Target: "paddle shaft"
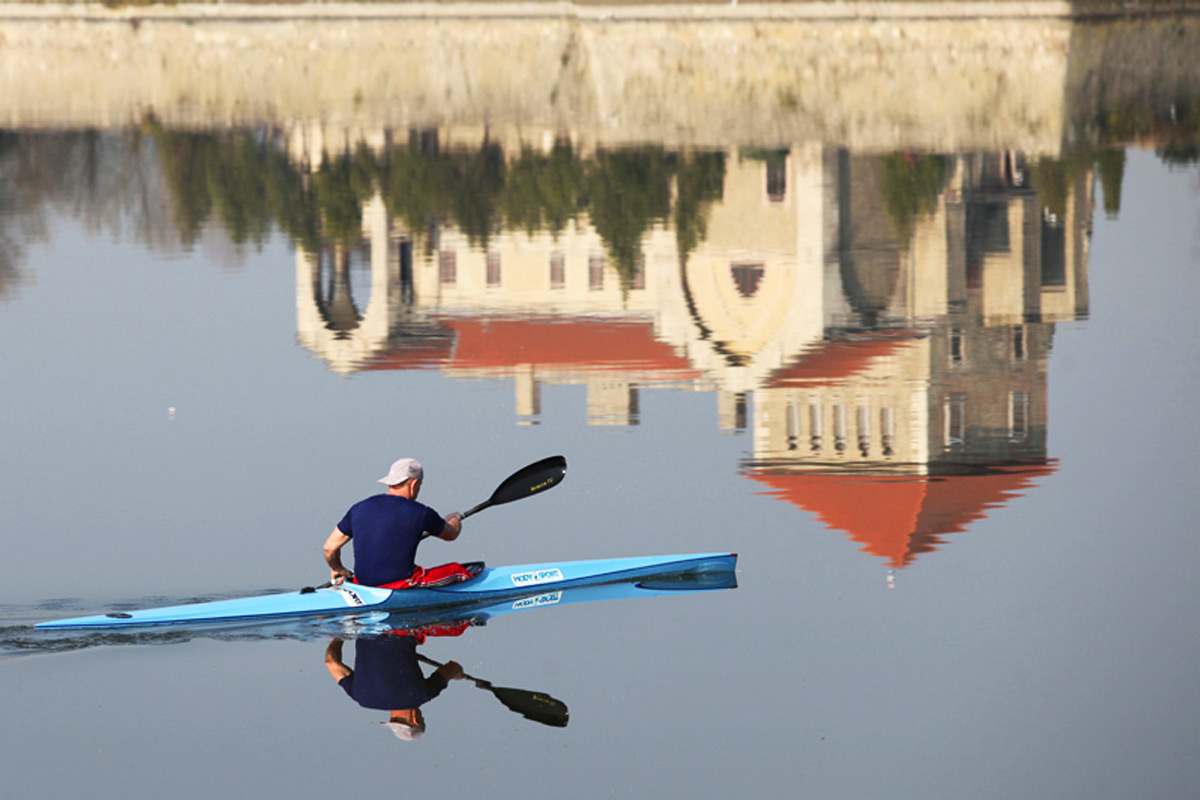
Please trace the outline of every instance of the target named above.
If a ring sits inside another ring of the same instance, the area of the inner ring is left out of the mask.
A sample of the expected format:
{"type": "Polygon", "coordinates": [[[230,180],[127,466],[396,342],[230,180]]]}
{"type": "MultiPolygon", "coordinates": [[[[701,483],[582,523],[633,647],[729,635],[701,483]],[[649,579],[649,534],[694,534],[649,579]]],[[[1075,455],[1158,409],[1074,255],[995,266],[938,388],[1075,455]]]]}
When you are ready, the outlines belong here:
{"type": "MultiPolygon", "coordinates": [[[[490,690],[492,687],[491,683],[485,680],[479,679],[469,675],[464,672],[462,677],[474,683],[477,687],[490,690]]],[[[417,658],[421,661],[432,666],[439,668],[445,665],[417,652],[417,658]]]]}

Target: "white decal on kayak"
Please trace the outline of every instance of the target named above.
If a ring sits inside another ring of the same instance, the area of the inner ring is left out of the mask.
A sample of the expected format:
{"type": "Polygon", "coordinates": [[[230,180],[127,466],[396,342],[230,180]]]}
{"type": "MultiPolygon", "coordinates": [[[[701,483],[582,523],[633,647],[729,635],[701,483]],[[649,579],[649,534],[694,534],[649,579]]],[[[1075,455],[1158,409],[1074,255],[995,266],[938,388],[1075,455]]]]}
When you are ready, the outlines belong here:
{"type": "Polygon", "coordinates": [[[512,610],[517,611],[532,608],[556,604],[561,601],[562,592],[555,592],[528,598],[524,598],[513,603],[512,610]]]}
{"type": "Polygon", "coordinates": [[[350,589],[343,587],[336,589],[348,606],[362,606],[366,605],[362,597],[356,592],[350,589]]]}
{"type": "Polygon", "coordinates": [[[512,583],[517,586],[537,585],[538,584],[564,580],[560,568],[550,568],[520,573],[514,573],[511,577],[512,583]]]}

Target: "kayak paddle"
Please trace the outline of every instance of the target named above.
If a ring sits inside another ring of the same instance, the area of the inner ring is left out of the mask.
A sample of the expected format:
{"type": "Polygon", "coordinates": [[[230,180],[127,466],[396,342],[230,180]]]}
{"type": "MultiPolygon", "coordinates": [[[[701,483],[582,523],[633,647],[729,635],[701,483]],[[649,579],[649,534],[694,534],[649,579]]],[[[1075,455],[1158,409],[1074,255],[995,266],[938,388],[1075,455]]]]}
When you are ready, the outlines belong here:
{"type": "Polygon", "coordinates": [[[500,484],[489,499],[475,506],[462,514],[464,519],[491,506],[507,503],[546,491],[561,482],[565,476],[567,465],[564,456],[558,455],[543,459],[527,466],[511,475],[500,484]]]}
{"type": "MultiPolygon", "coordinates": [[[[504,480],[487,500],[462,513],[463,519],[492,506],[513,502],[548,490],[559,484],[565,477],[567,466],[565,457],[558,455],[540,460],[517,471],[504,480]]],[[[421,538],[430,537],[430,532],[425,532],[421,538]]]]}
{"type": "MultiPolygon", "coordinates": [[[[546,694],[526,690],[493,686],[490,682],[463,673],[463,677],[471,681],[478,687],[489,691],[509,709],[520,714],[526,718],[553,727],[566,727],[569,719],[569,711],[566,704],[546,694]]],[[[440,668],[442,664],[418,653],[417,658],[426,663],[440,668]]]]}

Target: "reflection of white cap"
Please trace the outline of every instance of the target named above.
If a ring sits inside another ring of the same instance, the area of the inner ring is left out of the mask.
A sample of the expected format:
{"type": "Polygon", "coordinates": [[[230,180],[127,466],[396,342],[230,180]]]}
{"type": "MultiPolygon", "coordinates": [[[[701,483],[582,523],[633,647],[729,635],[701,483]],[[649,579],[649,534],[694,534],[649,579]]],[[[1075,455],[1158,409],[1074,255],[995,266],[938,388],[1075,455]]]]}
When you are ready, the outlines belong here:
{"type": "Polygon", "coordinates": [[[387,475],[377,481],[393,487],[402,484],[411,479],[423,479],[423,468],[418,460],[411,458],[402,458],[393,463],[387,475]]]}
{"type": "Polygon", "coordinates": [[[409,725],[403,722],[391,721],[381,723],[390,728],[397,738],[402,740],[409,741],[417,739],[424,735],[425,731],[425,726],[423,723],[418,725],[409,725]]]}

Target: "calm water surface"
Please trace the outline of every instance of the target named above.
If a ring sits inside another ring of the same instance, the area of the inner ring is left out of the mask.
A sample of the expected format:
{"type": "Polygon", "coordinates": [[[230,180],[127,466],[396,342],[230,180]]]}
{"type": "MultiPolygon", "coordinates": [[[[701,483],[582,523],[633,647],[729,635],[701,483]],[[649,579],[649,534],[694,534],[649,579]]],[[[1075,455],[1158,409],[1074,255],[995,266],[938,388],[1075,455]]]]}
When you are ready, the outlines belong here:
{"type": "MultiPolygon", "coordinates": [[[[0,366],[8,380],[0,415],[0,492],[9,526],[0,595],[0,768],[11,797],[317,796],[339,791],[486,792],[501,797],[1188,797],[1196,783],[1200,652],[1196,480],[1200,192],[1194,62],[1138,78],[1144,105],[1133,109],[1089,83],[1064,111],[1071,134],[1032,139],[1044,102],[1012,76],[988,146],[953,133],[955,108],[913,112],[886,148],[784,105],[760,136],[704,127],[683,98],[663,129],[690,134],[646,136],[655,115],[598,126],[585,102],[559,123],[471,125],[471,104],[446,90],[445,120],[351,126],[185,119],[180,105],[119,125],[84,102],[12,101],[0,151],[0,366]],[[131,636],[40,634],[31,623],[69,615],[295,588],[325,579],[320,547],[329,530],[397,456],[417,455],[427,467],[423,499],[444,513],[479,503],[516,467],[557,452],[570,460],[568,479],[552,492],[472,517],[460,542],[424,544],[423,561],[482,558],[493,564],[724,550],[739,552],[738,589],[536,607],[422,642],[418,652],[497,685],[547,693],[571,708],[565,729],[527,720],[471,681],[456,682],[424,708],[428,734],[403,743],[337,687],[323,663],[330,641],[344,638],[347,662],[373,628],[335,622],[131,636]]],[[[1150,25],[1110,30],[1108,42],[1160,42],[1150,25]]],[[[847,49],[843,89],[858,86],[847,49]]],[[[936,37],[915,22],[906,35],[936,37]]]]}

